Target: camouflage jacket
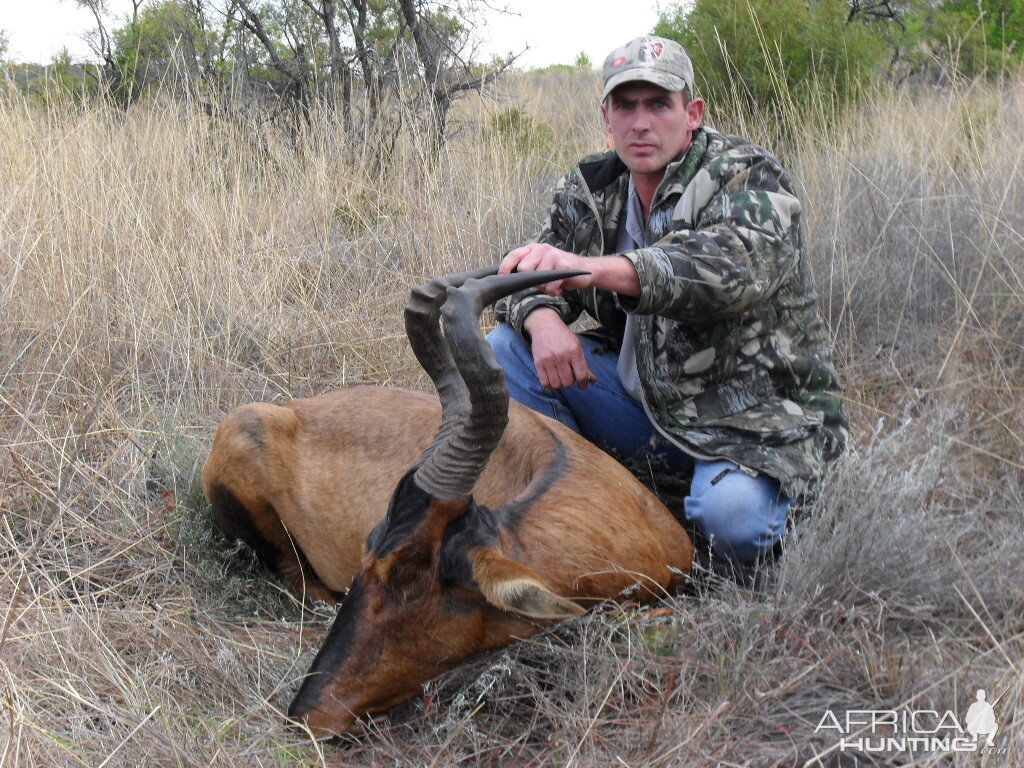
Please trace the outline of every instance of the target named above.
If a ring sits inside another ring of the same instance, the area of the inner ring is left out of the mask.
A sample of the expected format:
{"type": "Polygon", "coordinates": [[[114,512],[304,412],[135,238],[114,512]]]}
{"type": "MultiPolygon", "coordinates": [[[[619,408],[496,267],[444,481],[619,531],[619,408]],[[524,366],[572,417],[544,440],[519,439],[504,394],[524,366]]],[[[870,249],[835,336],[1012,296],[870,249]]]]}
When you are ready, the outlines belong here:
{"type": "MultiPolygon", "coordinates": [[[[661,434],[695,457],[729,459],[747,471],[777,478],[786,494],[796,496],[823,471],[823,462],[839,454],[847,441],[847,421],[803,246],[800,225],[801,206],[790,179],[776,159],[761,148],[742,139],[702,127],[681,159],[670,164],[654,197],[647,225],[650,246],[625,253],[637,270],[642,290],[638,298],[620,297],[592,288],[552,297],[535,290],[514,295],[497,306],[498,317],[522,333],[527,314],[541,306],[553,307],[568,324],[585,311],[597,321],[604,336],[616,349],[621,343],[627,311],[635,315],[635,347],[645,409],[661,434]]],[[[610,254],[625,210],[629,172],[613,151],[588,157],[558,182],[549,214],[536,240],[577,254],[595,256],[610,254]]]]}

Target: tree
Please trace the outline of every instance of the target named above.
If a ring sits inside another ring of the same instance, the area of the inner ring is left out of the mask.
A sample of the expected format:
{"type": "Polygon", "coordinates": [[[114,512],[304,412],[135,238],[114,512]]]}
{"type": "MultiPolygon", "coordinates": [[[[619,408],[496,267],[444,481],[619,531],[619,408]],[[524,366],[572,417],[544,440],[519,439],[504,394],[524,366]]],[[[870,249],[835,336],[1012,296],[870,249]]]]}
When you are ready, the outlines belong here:
{"type": "Polygon", "coordinates": [[[453,101],[460,93],[480,88],[490,83],[511,64],[514,57],[499,61],[497,66],[482,75],[462,54],[469,37],[465,25],[442,5],[419,0],[398,0],[404,21],[411,35],[420,66],[420,93],[414,97],[414,106],[423,105],[427,107],[429,148],[436,151],[444,142],[448,112],[453,101]]]}
{"type": "Polygon", "coordinates": [[[908,3],[899,3],[894,0],[847,0],[848,9],[847,22],[851,22],[859,18],[875,21],[890,21],[900,24],[904,9],[900,7],[908,3]]]}
{"type": "Polygon", "coordinates": [[[196,5],[185,0],[156,0],[139,9],[127,23],[112,32],[114,82],[122,100],[126,102],[134,101],[144,90],[161,85],[177,85],[191,91],[203,80],[204,63],[209,61],[208,49],[213,43],[210,32],[205,29],[196,5]]]}
{"type": "Polygon", "coordinates": [[[753,106],[802,105],[815,98],[834,98],[841,103],[853,97],[883,63],[883,45],[864,23],[850,21],[850,7],[840,0],[712,0],[695,0],[694,4],[669,6],[660,16],[654,33],[680,41],[693,60],[699,90],[718,95],[729,93],[753,106]]]}
{"type": "MultiPolygon", "coordinates": [[[[71,0],[77,5],[90,11],[95,19],[95,27],[87,37],[91,49],[100,61],[99,77],[103,80],[108,93],[123,101],[125,89],[122,79],[122,73],[115,58],[115,45],[106,22],[109,12],[107,0],[71,0]]],[[[132,0],[132,21],[136,20],[140,9],[145,0],[132,0]]]]}
{"type": "Polygon", "coordinates": [[[672,5],[662,11],[655,32],[680,41],[691,52],[698,80],[713,93],[732,92],[749,103],[762,105],[793,101],[799,104],[813,97],[836,97],[840,102],[855,98],[872,76],[883,73],[898,82],[914,76],[934,80],[961,74],[972,76],[995,73],[1019,66],[1024,56],[1024,0],[696,0],[692,3],[672,5]]]}
{"type": "Polygon", "coordinates": [[[426,134],[418,145],[435,151],[444,141],[451,103],[462,94],[491,82],[516,58],[509,56],[485,68],[473,63],[473,51],[467,48],[470,28],[467,12],[480,0],[466,0],[460,7],[435,0],[148,0],[133,0],[133,14],[111,33],[106,0],[72,0],[92,11],[97,24],[92,37],[94,53],[101,61],[106,83],[120,103],[128,104],[152,87],[184,84],[193,96],[205,92],[225,100],[276,98],[301,118],[308,118],[315,103],[339,107],[347,125],[358,110],[363,124],[388,122],[394,109],[402,110],[401,123],[426,134]]]}
{"type": "Polygon", "coordinates": [[[999,72],[1020,63],[1024,54],[1024,0],[945,0],[934,15],[935,23],[933,29],[928,30],[927,41],[937,54],[943,54],[958,72],[968,75],[978,75],[990,72],[999,72]]]}

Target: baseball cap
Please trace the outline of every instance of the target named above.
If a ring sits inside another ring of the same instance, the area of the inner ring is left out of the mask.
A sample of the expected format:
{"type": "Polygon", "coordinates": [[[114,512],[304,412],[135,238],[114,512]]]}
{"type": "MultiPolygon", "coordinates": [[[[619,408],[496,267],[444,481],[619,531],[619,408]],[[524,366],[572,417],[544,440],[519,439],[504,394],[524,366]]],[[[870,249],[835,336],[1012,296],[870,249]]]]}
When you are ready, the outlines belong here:
{"type": "Polygon", "coordinates": [[[637,38],[612,51],[605,60],[603,68],[604,86],[601,101],[605,100],[611,91],[623,83],[637,81],[649,82],[672,92],[679,91],[686,87],[693,91],[693,65],[681,45],[675,41],[651,35],[646,35],[637,38]]]}

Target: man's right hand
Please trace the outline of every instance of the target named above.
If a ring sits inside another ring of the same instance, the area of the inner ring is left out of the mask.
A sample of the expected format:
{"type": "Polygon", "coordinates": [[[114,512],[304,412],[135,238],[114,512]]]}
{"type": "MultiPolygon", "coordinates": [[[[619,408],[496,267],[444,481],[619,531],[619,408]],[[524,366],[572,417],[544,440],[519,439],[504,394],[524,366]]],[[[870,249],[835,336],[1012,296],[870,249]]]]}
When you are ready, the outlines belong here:
{"type": "Polygon", "coordinates": [[[564,323],[558,313],[549,308],[541,307],[530,313],[525,322],[524,329],[530,334],[533,358],[540,383],[543,387],[555,389],[576,384],[582,388],[597,380],[588,367],[579,338],[564,323]]]}

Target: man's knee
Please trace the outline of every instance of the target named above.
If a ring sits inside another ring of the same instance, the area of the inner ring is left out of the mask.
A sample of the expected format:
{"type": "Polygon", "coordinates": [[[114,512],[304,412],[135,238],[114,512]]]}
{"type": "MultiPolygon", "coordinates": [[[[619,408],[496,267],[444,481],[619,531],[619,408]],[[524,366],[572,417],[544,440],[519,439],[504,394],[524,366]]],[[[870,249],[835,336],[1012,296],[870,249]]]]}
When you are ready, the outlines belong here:
{"type": "MultiPolygon", "coordinates": [[[[519,386],[529,387],[533,385],[537,378],[536,370],[530,347],[518,332],[507,323],[501,323],[486,336],[497,361],[505,371],[510,388],[514,389],[519,386]]],[[[513,397],[517,396],[514,390],[513,397]]]]}
{"type": "Polygon", "coordinates": [[[526,349],[526,343],[518,333],[508,323],[500,323],[485,337],[492,349],[498,362],[505,368],[506,362],[521,359],[523,350],[526,349]]]}
{"type": "Polygon", "coordinates": [[[686,515],[710,540],[714,551],[718,556],[741,561],[750,561],[767,552],[780,540],[785,529],[786,519],[792,500],[780,494],[777,482],[763,476],[753,477],[725,462],[712,462],[705,465],[705,471],[696,471],[690,495],[685,500],[686,515]],[[713,474],[706,469],[712,467],[713,474]]]}

